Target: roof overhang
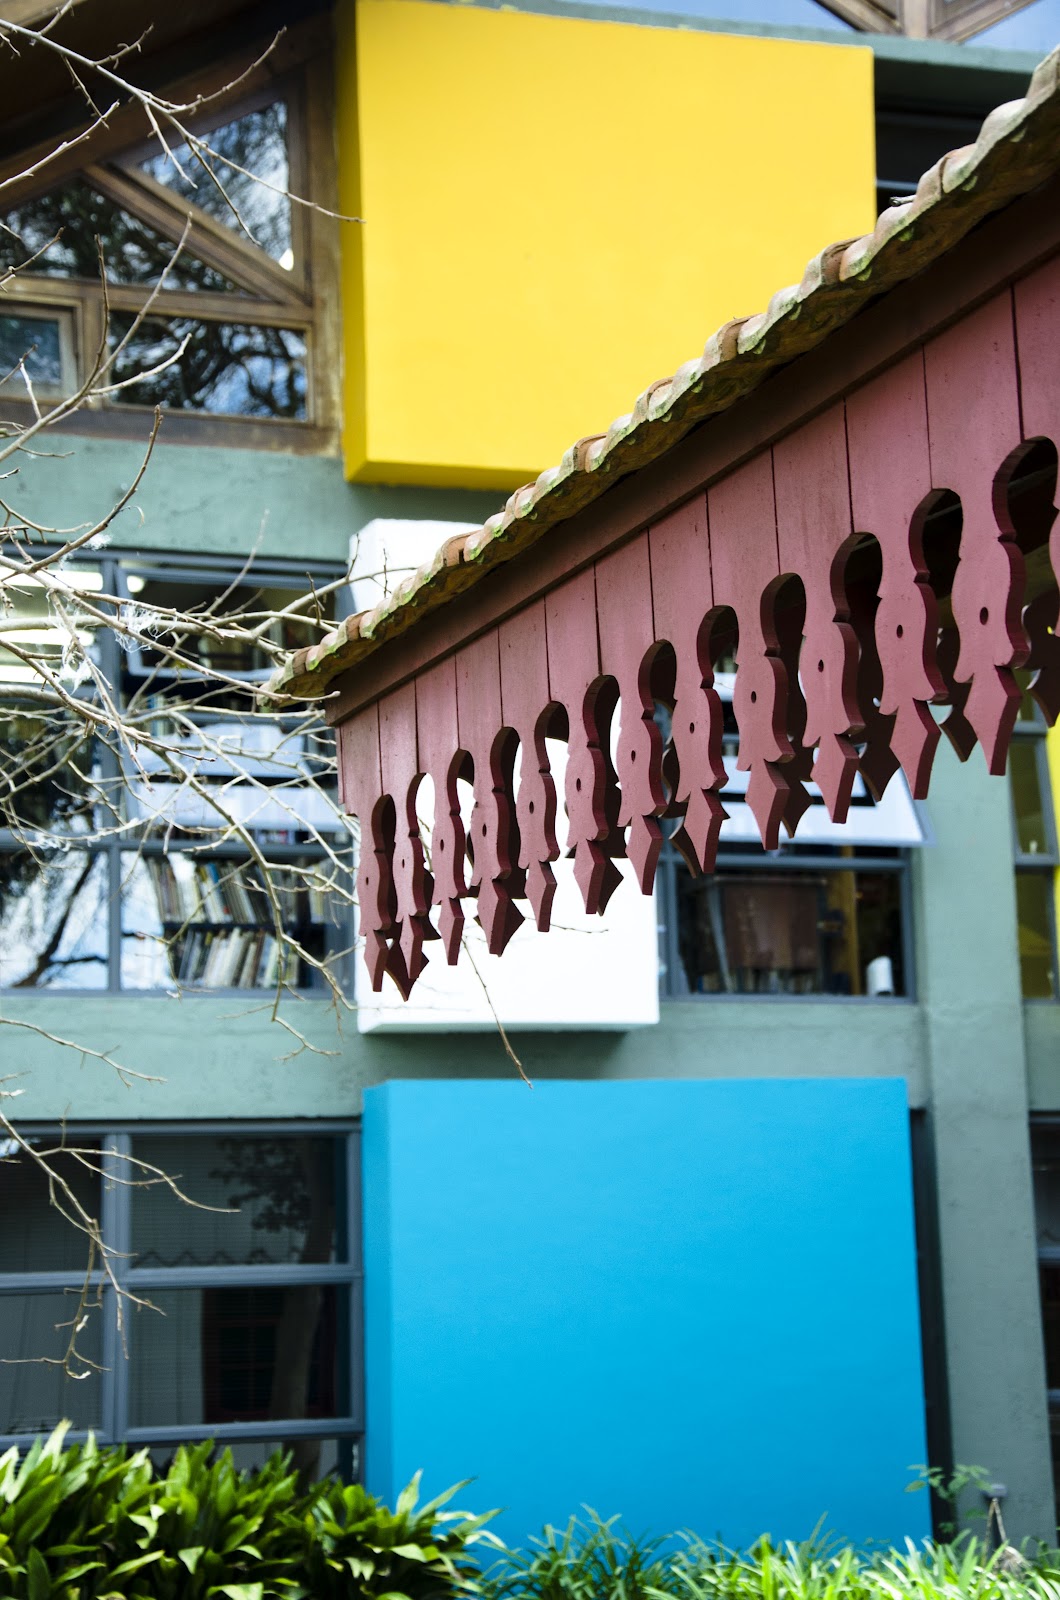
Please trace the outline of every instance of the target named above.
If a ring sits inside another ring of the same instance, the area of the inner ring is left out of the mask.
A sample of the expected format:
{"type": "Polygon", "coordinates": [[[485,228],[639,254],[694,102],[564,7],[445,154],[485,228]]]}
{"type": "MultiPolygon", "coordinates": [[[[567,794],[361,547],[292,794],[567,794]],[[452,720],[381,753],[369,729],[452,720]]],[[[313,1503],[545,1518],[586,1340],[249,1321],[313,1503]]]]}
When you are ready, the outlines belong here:
{"type": "Polygon", "coordinates": [[[651,889],[666,817],[678,819],[674,841],[697,871],[711,869],[722,815],[721,703],[713,685],[713,663],[735,650],[734,703],[750,806],[767,849],[798,825],[812,780],[841,821],[857,773],[878,793],[901,766],[916,797],[924,797],[942,732],[965,759],[979,742],[992,772],[1002,773],[1021,695],[1014,672],[1030,668],[1036,697],[1051,722],[1060,708],[1060,661],[1055,637],[1060,541],[1051,535],[1060,425],[1060,54],[1038,68],[1027,100],[992,114],[975,145],[948,157],[923,179],[912,202],[884,214],[871,237],[830,247],[763,315],[719,330],[701,359],[651,390],[602,437],[581,442],[480,530],[454,540],[382,605],[291,662],[279,687],[292,694],[332,691],[345,805],[361,819],[359,898],[368,969],[377,988],[388,971],[407,995],[436,936],[455,962],[469,894],[494,954],[502,951],[529,905],[541,930],[549,928],[559,804],[545,739],[566,737],[567,846],[588,911],[602,911],[620,879],[614,857],[629,856],[645,893],[651,889]],[[422,775],[432,777],[436,810],[426,854],[416,804],[422,775]],[[671,709],[672,737],[665,749],[654,712],[659,701],[671,709]],[[456,785],[472,782],[475,808],[465,823],[456,785]]]}

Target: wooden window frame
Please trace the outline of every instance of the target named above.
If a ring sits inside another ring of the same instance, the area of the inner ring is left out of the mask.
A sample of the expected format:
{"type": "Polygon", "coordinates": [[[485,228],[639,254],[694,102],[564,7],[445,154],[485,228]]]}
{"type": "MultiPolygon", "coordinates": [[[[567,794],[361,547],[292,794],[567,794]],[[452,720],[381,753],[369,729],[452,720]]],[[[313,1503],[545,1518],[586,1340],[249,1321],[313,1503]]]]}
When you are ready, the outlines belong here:
{"type": "MultiPolygon", "coordinates": [[[[56,323],[59,331],[60,360],[62,375],[58,386],[42,384],[39,379],[34,379],[34,391],[38,399],[50,403],[60,399],[74,389],[78,369],[77,348],[77,307],[61,304],[43,306],[32,302],[15,304],[5,307],[0,301],[0,315],[6,310],[30,320],[56,323]]],[[[24,387],[20,372],[14,371],[8,376],[0,371],[0,397],[5,405],[19,402],[19,396],[24,387]]]]}
{"type": "MultiPolygon", "coordinates": [[[[155,294],[150,315],[291,329],[306,342],[306,419],[254,418],[192,410],[167,410],[160,438],[165,443],[232,444],[305,453],[336,453],[340,443],[340,336],[336,309],[338,298],[338,224],[334,216],[336,197],[333,139],[333,88],[326,42],[317,30],[305,30],[305,54],[286,52],[281,71],[256,70],[190,125],[202,134],[282,98],[288,107],[289,190],[310,203],[291,205],[293,268],[288,272],[259,247],[201,209],[186,194],[139,171],[137,163],[157,147],[132,118],[116,118],[123,135],[119,144],[112,126],[4,194],[6,207],[15,207],[77,176],[176,245],[190,222],[184,250],[231,278],[242,294],[162,289],[155,294]]],[[[104,336],[104,296],[98,280],[36,275],[28,271],[4,285],[7,300],[28,312],[61,309],[72,313],[79,382],[104,336]]],[[[154,407],[96,399],[55,426],[63,432],[141,439],[154,407]]],[[[108,284],[106,299],[111,311],[136,312],[153,293],[147,286],[108,284]]],[[[234,80],[242,70],[235,60],[209,69],[198,89],[234,80]]],[[[30,420],[31,405],[4,394],[5,410],[15,423],[30,420]]]]}

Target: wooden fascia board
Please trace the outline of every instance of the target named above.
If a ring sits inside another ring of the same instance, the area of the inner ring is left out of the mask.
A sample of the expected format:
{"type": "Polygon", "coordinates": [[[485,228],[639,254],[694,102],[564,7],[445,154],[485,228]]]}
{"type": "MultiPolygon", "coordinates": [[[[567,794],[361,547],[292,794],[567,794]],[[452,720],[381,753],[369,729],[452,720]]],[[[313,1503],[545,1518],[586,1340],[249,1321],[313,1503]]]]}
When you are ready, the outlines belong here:
{"type": "Polygon", "coordinates": [[[337,725],[623,543],[704,488],[840,398],[1060,250],[1060,181],[1058,177],[996,215],[920,274],[872,304],[822,344],[773,377],[736,406],[699,426],[659,459],[620,480],[590,506],[478,580],[337,678],[334,692],[326,701],[328,721],[337,725]]]}

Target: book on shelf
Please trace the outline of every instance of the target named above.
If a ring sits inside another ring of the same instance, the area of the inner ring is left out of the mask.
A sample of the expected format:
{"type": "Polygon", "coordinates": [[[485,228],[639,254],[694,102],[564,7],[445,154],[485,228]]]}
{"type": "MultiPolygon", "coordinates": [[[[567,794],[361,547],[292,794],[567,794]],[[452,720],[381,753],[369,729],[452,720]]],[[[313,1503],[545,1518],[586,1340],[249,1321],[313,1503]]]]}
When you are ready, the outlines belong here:
{"type": "Polygon", "coordinates": [[[273,988],[278,981],[293,982],[297,975],[297,958],[295,952],[272,934],[260,929],[191,929],[171,947],[170,956],[175,979],[184,986],[216,989],[273,988]]]}
{"type": "Polygon", "coordinates": [[[146,857],[163,924],[271,924],[274,903],[285,925],[295,924],[305,919],[318,923],[327,919],[326,893],[314,885],[307,888],[299,872],[284,867],[270,871],[271,894],[266,892],[255,865],[218,860],[203,862],[190,860],[186,853],[175,851],[172,855],[146,857]]]}

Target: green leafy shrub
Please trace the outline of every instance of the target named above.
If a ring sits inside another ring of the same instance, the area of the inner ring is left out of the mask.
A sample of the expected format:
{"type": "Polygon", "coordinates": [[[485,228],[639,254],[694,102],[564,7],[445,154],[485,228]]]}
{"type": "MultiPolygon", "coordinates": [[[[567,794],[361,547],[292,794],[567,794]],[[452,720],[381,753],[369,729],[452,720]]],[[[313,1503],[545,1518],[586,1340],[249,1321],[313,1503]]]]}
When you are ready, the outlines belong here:
{"type": "Polygon", "coordinates": [[[591,1515],[588,1526],[572,1521],[562,1533],[550,1528],[524,1552],[506,1552],[479,1583],[479,1600],[1060,1600],[1060,1568],[1055,1551],[1028,1557],[1007,1546],[991,1553],[982,1541],[965,1536],[951,1544],[907,1544],[903,1550],[864,1551],[815,1537],[804,1543],[778,1546],[764,1536],[749,1551],[734,1551],[687,1536],[665,1542],[638,1540],[591,1515]]]}
{"type": "Polygon", "coordinates": [[[547,1526],[541,1538],[531,1540],[528,1551],[509,1551],[487,1572],[480,1587],[486,1600],[653,1600],[658,1594],[672,1595],[673,1561],[660,1554],[661,1541],[636,1540],[616,1530],[614,1519],[606,1523],[591,1513],[588,1528],[572,1518],[562,1532],[547,1526]]]}
{"type": "Polygon", "coordinates": [[[471,1586],[479,1570],[470,1551],[484,1538],[487,1519],[441,1509],[454,1492],[418,1507],[418,1480],[413,1480],[391,1512],[360,1487],[329,1479],[304,1490],[285,1456],[277,1454],[256,1472],[239,1472],[226,1449],[215,1457],[209,1444],[178,1449],[167,1471],[158,1474],[146,1453],[98,1447],[93,1441],[63,1449],[64,1427],[45,1441],[36,1441],[21,1461],[15,1449],[0,1456],[0,1595],[6,1600],[348,1600],[441,1600],[471,1586]]]}

